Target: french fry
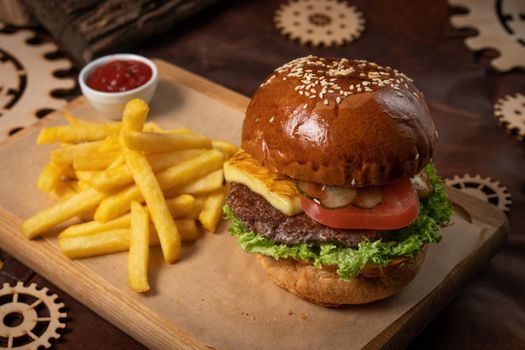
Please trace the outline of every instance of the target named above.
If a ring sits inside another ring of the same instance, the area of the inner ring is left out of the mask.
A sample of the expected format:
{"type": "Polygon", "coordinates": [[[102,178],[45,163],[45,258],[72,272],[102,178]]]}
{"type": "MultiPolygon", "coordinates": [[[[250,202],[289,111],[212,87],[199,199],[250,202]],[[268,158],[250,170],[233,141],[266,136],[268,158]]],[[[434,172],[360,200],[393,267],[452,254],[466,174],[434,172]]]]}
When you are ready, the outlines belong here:
{"type": "MultiPolygon", "coordinates": [[[[123,229],[129,229],[131,224],[131,213],[126,214],[108,222],[102,223],[95,221],[91,221],[70,226],[63,231],[58,236],[58,238],[68,238],[80,236],[86,236],[97,233],[106,232],[123,229]]],[[[183,242],[191,241],[198,237],[199,233],[193,219],[183,218],[174,220],[183,242]]],[[[150,238],[157,235],[153,225],[150,229],[150,238]]],[[[158,244],[158,237],[156,241],[158,244]]]]}
{"type": "Polygon", "coordinates": [[[104,223],[116,218],[130,211],[130,202],[135,200],[142,203],[144,199],[139,189],[136,185],[132,185],[114,194],[110,195],[101,202],[97,208],[94,217],[95,220],[99,222],[104,223]]]}
{"type": "Polygon", "coordinates": [[[180,252],[181,238],[174,221],[167,206],[159,183],[145,156],[135,151],[123,148],[122,151],[124,158],[133,175],[134,180],[147,204],[153,222],[158,233],[164,258],[169,263],[173,263],[178,259],[180,252]]]}
{"type": "Polygon", "coordinates": [[[181,235],[181,238],[183,242],[190,242],[195,240],[200,237],[200,233],[198,229],[194,220],[192,219],[178,219],[180,220],[175,220],[176,225],[181,235]]]}
{"type": "Polygon", "coordinates": [[[240,149],[235,145],[227,141],[221,140],[213,140],[212,143],[212,147],[218,149],[219,149],[225,153],[230,157],[236,153],[240,149]]]}
{"type": "Polygon", "coordinates": [[[56,200],[62,200],[76,194],[78,192],[75,190],[76,186],[76,182],[68,181],[60,181],[50,193],[49,191],[50,197],[56,200]]]}
{"type": "Polygon", "coordinates": [[[60,238],[72,237],[85,235],[89,235],[95,233],[115,230],[120,229],[126,229],[130,227],[131,219],[131,215],[132,214],[128,213],[113,220],[103,223],[96,221],[91,221],[83,223],[72,225],[63,230],[58,236],[60,238]]]}
{"type": "Polygon", "coordinates": [[[222,209],[224,205],[227,194],[229,189],[228,186],[225,186],[220,189],[210,194],[206,199],[203,206],[202,210],[199,215],[199,220],[204,228],[212,233],[215,232],[217,225],[222,216],[222,209]]]}
{"type": "Polygon", "coordinates": [[[157,124],[153,122],[146,122],[143,127],[143,131],[148,132],[155,132],[160,133],[165,131],[164,129],[157,124]]]}
{"type": "Polygon", "coordinates": [[[188,183],[211,172],[222,168],[222,165],[224,161],[224,154],[220,151],[215,149],[211,149],[192,159],[187,160],[171,167],[157,174],[157,178],[162,189],[166,190],[170,188],[188,183]]]}
{"type": "Polygon", "coordinates": [[[183,194],[176,197],[166,199],[166,204],[171,214],[174,219],[189,217],[193,213],[195,200],[194,197],[188,194],[183,194]]]}
{"type": "Polygon", "coordinates": [[[149,107],[146,102],[140,99],[134,99],[126,103],[123,113],[121,133],[124,131],[128,132],[131,131],[139,131],[143,130],[145,120],[146,120],[149,111],[149,107]]]}
{"type": "MultiPolygon", "coordinates": [[[[130,244],[130,228],[118,229],[108,231],[97,232],[87,235],[79,235],[68,237],[58,238],[58,244],[60,249],[68,258],[75,259],[86,258],[120,252],[129,250],[130,244]]],[[[193,220],[176,220],[177,226],[184,235],[183,240],[189,242],[198,238],[200,234],[193,220]]],[[[150,227],[149,242],[149,246],[155,246],[159,244],[159,239],[156,233],[150,230],[154,227],[150,227]]]]}
{"type": "Polygon", "coordinates": [[[81,156],[81,155],[90,156],[97,152],[97,148],[101,145],[101,141],[96,141],[94,142],[90,142],[73,145],[64,146],[56,149],[51,152],[51,157],[53,162],[58,165],[61,166],[72,164],[75,158],[81,156]]]}
{"type": "Polygon", "coordinates": [[[120,128],[120,123],[107,123],[105,124],[81,125],[79,124],[60,126],[47,127],[42,129],[37,138],[37,144],[46,144],[58,142],[78,143],[82,142],[102,140],[109,136],[117,134],[120,128]]]}
{"type": "Polygon", "coordinates": [[[137,202],[133,201],[131,204],[131,215],[130,238],[128,260],[128,284],[133,291],[141,293],[147,292],[150,288],[148,280],[149,241],[149,220],[147,211],[137,202]]]}
{"type": "MultiPolygon", "coordinates": [[[[98,190],[106,192],[115,190],[133,182],[133,177],[127,165],[123,164],[121,166],[111,167],[104,172],[98,174],[91,179],[92,186],[98,190]]],[[[155,173],[162,171],[185,160],[191,159],[207,151],[204,149],[190,149],[173,152],[155,154],[148,156],[148,160],[152,168],[155,173]]]]}
{"type": "Polygon", "coordinates": [[[106,195],[93,189],[86,189],[88,190],[76,194],[38,213],[24,221],[22,227],[22,231],[27,238],[31,239],[35,238],[49,229],[71,218],[96,207],[105,197],[106,195]]]}
{"type": "Polygon", "coordinates": [[[68,257],[72,259],[76,259],[108,254],[129,250],[130,240],[130,228],[122,229],[96,233],[89,235],[82,235],[78,236],[61,238],[58,240],[58,244],[62,252],[68,257]]]}
{"type": "Polygon", "coordinates": [[[119,142],[119,136],[120,135],[116,134],[107,137],[102,141],[97,150],[102,153],[109,152],[114,152],[119,150],[120,149],[119,142]]]}
{"type": "Polygon", "coordinates": [[[60,181],[63,173],[63,167],[59,166],[52,162],[48,163],[40,174],[38,179],[37,186],[39,189],[44,191],[49,192],[56,188],[60,181]]]}
{"type": "MultiPolygon", "coordinates": [[[[215,149],[211,149],[196,157],[182,162],[171,167],[157,174],[157,178],[159,185],[162,190],[166,190],[175,186],[186,184],[194,179],[202,176],[221,168],[224,160],[224,156],[222,152],[215,149]]],[[[129,203],[133,200],[141,202],[144,200],[139,189],[136,185],[132,185],[119,192],[108,197],[99,205],[95,214],[95,220],[102,222],[108,221],[122,215],[130,210],[129,203]]]]}
{"type": "Polygon", "coordinates": [[[76,170],[75,173],[76,177],[79,181],[88,182],[89,182],[92,177],[97,173],[96,171],[86,170],[76,170]]]}
{"type": "Polygon", "coordinates": [[[195,149],[189,149],[171,152],[154,154],[148,155],[147,158],[153,170],[156,172],[162,171],[168,168],[187,160],[192,159],[205,153],[208,150],[201,148],[195,149]]]}
{"type": "Polygon", "coordinates": [[[200,214],[202,210],[207,196],[203,195],[199,195],[201,196],[195,196],[194,208],[192,213],[190,217],[196,220],[198,220],[200,214]]]}
{"type": "Polygon", "coordinates": [[[126,146],[131,149],[149,154],[175,151],[184,149],[201,148],[211,148],[211,141],[207,138],[203,136],[195,134],[180,133],[174,134],[162,133],[151,133],[132,131],[123,135],[123,139],[126,146]]]}
{"type": "Polygon", "coordinates": [[[224,180],[223,171],[221,168],[199,178],[194,181],[184,185],[180,186],[174,187],[164,192],[165,197],[172,197],[176,195],[185,193],[190,194],[199,194],[212,192],[220,188],[223,184],[224,180]]]}
{"type": "Polygon", "coordinates": [[[106,153],[84,154],[80,154],[73,159],[73,168],[77,170],[103,170],[109,167],[115,159],[119,156],[119,152],[109,152],[111,153],[106,153]]]}

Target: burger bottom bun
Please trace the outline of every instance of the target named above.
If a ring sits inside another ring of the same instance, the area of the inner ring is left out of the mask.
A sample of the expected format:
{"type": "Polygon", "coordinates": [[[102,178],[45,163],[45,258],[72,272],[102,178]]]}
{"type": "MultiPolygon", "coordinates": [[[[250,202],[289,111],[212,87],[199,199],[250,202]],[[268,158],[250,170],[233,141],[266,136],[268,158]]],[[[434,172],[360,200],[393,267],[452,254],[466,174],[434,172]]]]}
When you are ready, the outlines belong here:
{"type": "Polygon", "coordinates": [[[300,297],[311,302],[327,307],[338,307],[345,304],[363,304],[387,298],[397,293],[417,275],[425,256],[426,246],[414,257],[396,259],[386,266],[367,266],[360,275],[347,281],[339,277],[335,268],[326,266],[318,268],[306,262],[289,259],[283,259],[277,260],[272,257],[257,254],[257,259],[274,283],[300,297]]]}

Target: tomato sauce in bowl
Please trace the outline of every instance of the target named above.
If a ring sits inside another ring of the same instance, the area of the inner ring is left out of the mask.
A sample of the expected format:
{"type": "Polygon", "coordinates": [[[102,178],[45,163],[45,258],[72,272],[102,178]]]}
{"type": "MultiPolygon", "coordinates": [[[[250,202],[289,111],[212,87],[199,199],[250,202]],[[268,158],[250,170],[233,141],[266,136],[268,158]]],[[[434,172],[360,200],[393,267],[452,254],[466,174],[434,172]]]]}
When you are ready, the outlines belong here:
{"type": "Polygon", "coordinates": [[[113,60],[97,66],[93,73],[88,76],[85,83],[91,88],[98,91],[107,92],[122,92],[132,90],[143,85],[151,79],[152,75],[152,69],[144,63],[136,60],[113,60]]]}

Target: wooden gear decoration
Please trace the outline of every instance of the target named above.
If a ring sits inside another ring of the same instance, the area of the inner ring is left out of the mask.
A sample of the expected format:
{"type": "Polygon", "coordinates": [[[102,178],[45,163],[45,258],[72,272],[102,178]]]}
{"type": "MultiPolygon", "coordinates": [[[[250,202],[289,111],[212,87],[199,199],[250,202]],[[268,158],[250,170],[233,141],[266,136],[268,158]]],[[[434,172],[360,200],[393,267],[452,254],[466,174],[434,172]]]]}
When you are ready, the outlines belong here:
{"type": "Polygon", "coordinates": [[[346,2],[335,0],[291,0],[286,3],[281,5],[275,13],[274,21],[276,26],[283,35],[287,36],[292,40],[298,40],[301,44],[305,44],[309,43],[315,46],[339,46],[352,41],[358,38],[364,30],[365,21],[361,13],[356,10],[354,6],[349,6],[346,2]]]}
{"type": "Polygon", "coordinates": [[[13,33],[1,32],[4,24],[0,23],[0,141],[20,130],[34,123],[49,111],[65,106],[65,100],[53,97],[52,92],[56,90],[71,90],[76,86],[73,78],[58,78],[54,76],[54,72],[71,69],[71,62],[66,59],[49,59],[45,56],[58,51],[57,47],[54,43],[28,44],[29,40],[34,38],[36,34],[28,30],[19,30],[13,33]]]}
{"type": "Polygon", "coordinates": [[[451,22],[454,27],[459,28],[469,27],[478,30],[478,35],[471,37],[465,39],[465,43],[468,48],[475,51],[490,48],[495,49],[499,51],[500,56],[491,61],[492,66],[497,69],[503,71],[507,71],[513,68],[520,67],[525,68],[525,24],[523,0],[507,0],[503,1],[487,0],[448,0],[449,4],[453,6],[463,7],[469,10],[469,14],[459,14],[451,16],[451,22]]]}
{"type": "Polygon", "coordinates": [[[519,93],[515,95],[508,95],[498,100],[494,107],[494,114],[505,127],[512,133],[516,133],[522,141],[525,137],[525,96],[519,93]]]}
{"type": "Polygon", "coordinates": [[[474,176],[467,174],[460,176],[456,175],[451,179],[449,178],[445,179],[446,184],[484,201],[493,204],[499,209],[506,212],[510,211],[511,200],[511,196],[506,187],[502,186],[499,182],[493,180],[489,177],[483,178],[478,174],[474,176]]]}
{"type": "Polygon", "coordinates": [[[67,317],[66,313],[60,311],[65,305],[56,301],[58,296],[55,294],[49,294],[48,288],[37,289],[34,283],[26,287],[19,281],[14,287],[5,282],[0,290],[0,296],[3,300],[10,299],[10,301],[0,305],[0,338],[6,346],[0,345],[0,349],[36,349],[41,346],[48,349],[51,345],[49,341],[51,338],[58,339],[60,335],[57,330],[65,327],[65,323],[61,322],[60,319],[67,317]],[[12,325],[5,322],[11,317],[20,319],[20,324],[12,325]],[[39,315],[43,312],[38,310],[43,308],[47,311],[45,316],[39,315]],[[43,332],[36,330],[44,328],[43,332]],[[20,342],[23,344],[16,344],[20,342]]]}

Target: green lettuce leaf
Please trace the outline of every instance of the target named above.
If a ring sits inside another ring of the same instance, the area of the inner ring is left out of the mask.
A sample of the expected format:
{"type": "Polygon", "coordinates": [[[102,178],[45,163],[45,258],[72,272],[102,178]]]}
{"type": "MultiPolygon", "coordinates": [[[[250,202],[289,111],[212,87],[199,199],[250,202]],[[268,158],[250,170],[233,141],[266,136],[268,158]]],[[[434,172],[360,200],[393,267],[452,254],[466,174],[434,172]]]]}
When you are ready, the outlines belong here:
{"type": "Polygon", "coordinates": [[[453,209],[445,193],[443,183],[432,165],[428,165],[425,170],[434,189],[432,195],[425,199],[420,200],[420,213],[416,220],[407,227],[393,232],[397,239],[389,242],[373,241],[366,240],[358,244],[356,248],[341,247],[334,244],[322,244],[318,246],[307,244],[286,245],[278,243],[271,239],[247,229],[243,225],[234,215],[230,207],[225,204],[224,209],[225,216],[232,221],[229,230],[231,235],[237,237],[242,248],[247,252],[271,256],[276,259],[289,258],[300,260],[310,261],[316,266],[326,265],[337,266],[337,272],[344,280],[348,280],[359,274],[366,265],[371,263],[386,266],[393,259],[401,257],[411,257],[417,254],[425,244],[438,242],[442,239],[438,228],[448,225],[453,209]]]}

